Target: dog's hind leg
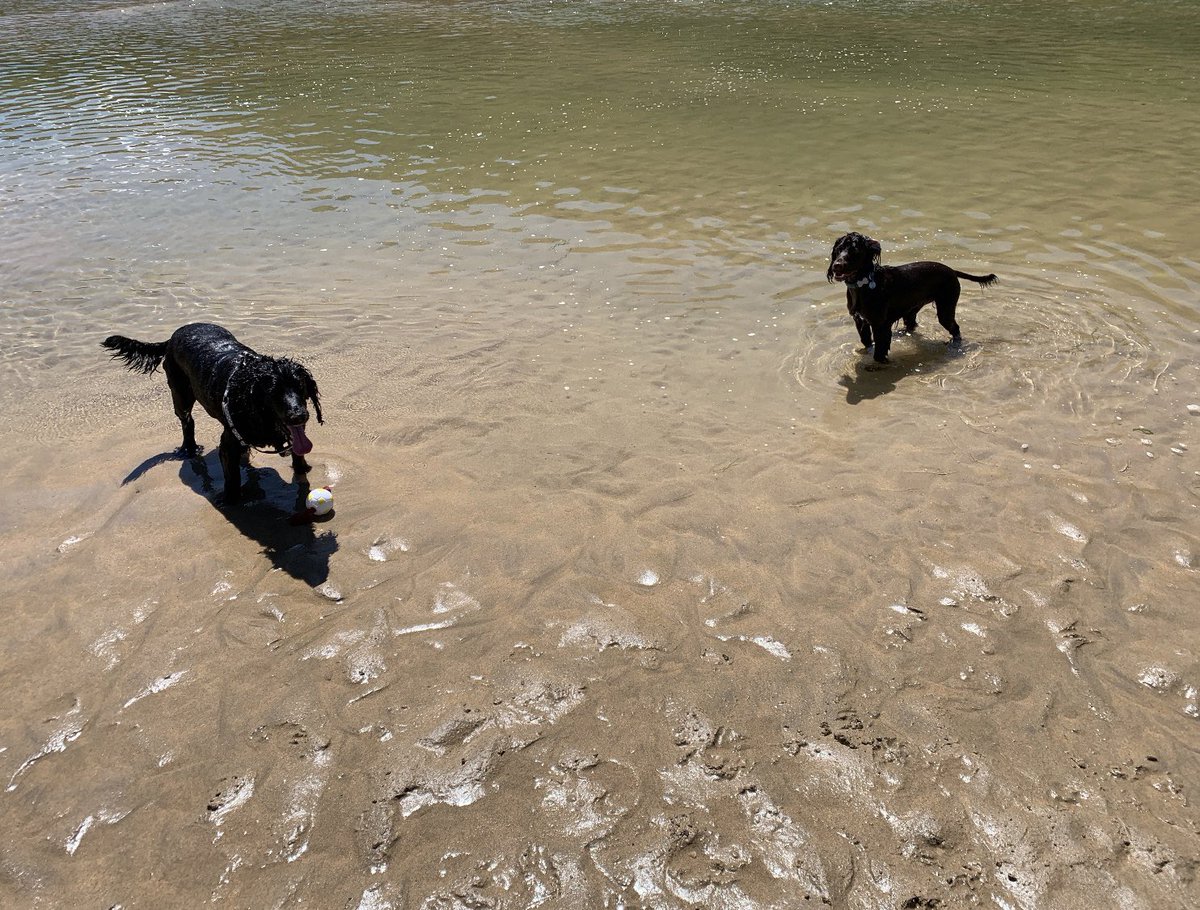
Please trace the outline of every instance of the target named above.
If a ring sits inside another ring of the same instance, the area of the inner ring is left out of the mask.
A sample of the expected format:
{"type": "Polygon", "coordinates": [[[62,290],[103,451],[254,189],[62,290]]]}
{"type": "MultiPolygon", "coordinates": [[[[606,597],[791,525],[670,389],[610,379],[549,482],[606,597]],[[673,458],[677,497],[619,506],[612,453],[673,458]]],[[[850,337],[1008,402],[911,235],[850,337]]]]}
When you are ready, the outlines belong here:
{"type": "Polygon", "coordinates": [[[164,360],[164,369],[172,397],[174,411],[181,424],[183,439],[181,446],[182,453],[189,456],[195,455],[199,452],[195,437],[195,423],[191,413],[196,400],[190,381],[169,357],[164,360]]]}
{"type": "Polygon", "coordinates": [[[950,347],[955,348],[961,347],[962,341],[960,329],[955,319],[956,307],[960,292],[960,286],[956,280],[952,286],[947,288],[935,299],[938,322],[951,334],[950,347]]]}
{"type": "Polygon", "coordinates": [[[241,501],[241,469],[244,455],[248,452],[237,440],[230,429],[225,428],[222,434],[219,445],[219,455],[225,480],[224,493],[226,502],[232,505],[241,501]]]}

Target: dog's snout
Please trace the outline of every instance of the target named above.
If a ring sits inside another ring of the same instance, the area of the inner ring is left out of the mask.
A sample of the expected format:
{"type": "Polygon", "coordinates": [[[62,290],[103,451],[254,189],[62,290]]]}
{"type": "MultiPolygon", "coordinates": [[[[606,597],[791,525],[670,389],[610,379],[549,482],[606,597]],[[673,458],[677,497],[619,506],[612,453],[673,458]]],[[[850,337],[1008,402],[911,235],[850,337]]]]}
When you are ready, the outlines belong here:
{"type": "Polygon", "coordinates": [[[291,426],[303,426],[309,420],[309,413],[305,399],[296,391],[288,389],[278,402],[278,413],[282,418],[285,424],[291,426]]]}
{"type": "Polygon", "coordinates": [[[301,426],[307,423],[309,418],[309,413],[306,407],[302,405],[298,407],[289,408],[285,414],[285,421],[290,426],[301,426]]]}

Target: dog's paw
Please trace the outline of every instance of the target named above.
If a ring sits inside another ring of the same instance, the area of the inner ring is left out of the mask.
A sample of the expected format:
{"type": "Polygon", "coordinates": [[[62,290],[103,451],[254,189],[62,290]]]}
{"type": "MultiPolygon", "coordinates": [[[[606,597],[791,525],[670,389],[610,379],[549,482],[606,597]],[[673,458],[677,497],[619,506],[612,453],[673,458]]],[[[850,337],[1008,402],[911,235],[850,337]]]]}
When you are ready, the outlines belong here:
{"type": "Polygon", "coordinates": [[[236,508],[245,505],[249,499],[254,499],[253,495],[247,495],[250,491],[246,483],[234,489],[229,487],[219,490],[211,497],[211,501],[219,508],[236,508]]]}

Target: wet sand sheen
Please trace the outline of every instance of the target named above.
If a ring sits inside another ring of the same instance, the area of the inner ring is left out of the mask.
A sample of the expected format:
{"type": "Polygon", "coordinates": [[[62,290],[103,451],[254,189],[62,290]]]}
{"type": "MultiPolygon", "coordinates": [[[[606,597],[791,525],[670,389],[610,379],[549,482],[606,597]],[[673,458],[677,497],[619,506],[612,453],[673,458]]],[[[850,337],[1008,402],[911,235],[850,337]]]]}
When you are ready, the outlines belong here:
{"type": "MultiPolygon", "coordinates": [[[[1191,614],[1197,589],[1197,285],[1168,142],[1158,183],[1119,156],[1130,116],[1147,126],[1178,102],[1169,91],[1130,85],[1096,131],[1117,193],[1042,209],[1050,183],[975,199],[974,161],[1005,156],[948,136],[962,160],[944,183],[896,165],[886,195],[843,181],[836,154],[805,154],[799,176],[767,180],[795,135],[745,111],[796,88],[767,52],[733,70],[721,20],[682,23],[679,45],[657,43],[604,3],[561,21],[461,4],[416,11],[401,22],[446,30],[424,45],[367,3],[333,24],[334,47],[373,22],[415,54],[416,88],[373,82],[413,94],[400,118],[367,89],[319,116],[307,159],[271,140],[311,111],[251,106],[263,149],[200,153],[173,185],[152,175],[171,155],[131,157],[127,194],[29,151],[5,172],[20,236],[2,241],[16,265],[12,304],[3,309],[6,607],[0,766],[5,781],[0,892],[4,905],[442,907],[1187,907],[1196,904],[1197,648],[1191,614]],[[313,429],[313,483],[334,486],[337,516],[313,527],[287,524],[297,494],[285,460],[255,456],[247,508],[220,509],[215,422],[197,418],[203,461],[180,460],[166,385],[107,364],[97,342],[112,330],[152,341],[197,318],[222,322],[259,351],[300,356],[320,381],[327,425],[313,429]],[[551,92],[544,68],[512,110],[539,123],[526,159],[491,133],[482,176],[469,138],[488,78],[446,84],[431,60],[453,43],[452,26],[496,43],[544,39],[547,67],[603,37],[643,61],[699,47],[700,59],[660,101],[657,148],[636,149],[637,104],[593,101],[578,121],[565,111],[590,77],[641,81],[594,52],[551,92]],[[857,352],[841,289],[823,281],[829,242],[850,227],[882,239],[887,263],[927,257],[1002,277],[996,289],[965,288],[959,310],[966,350],[952,356],[930,314],[878,372],[857,352]],[[418,165],[400,121],[440,125],[448,123],[418,165]],[[378,140],[373,164],[335,161],[337,136],[378,140]],[[614,131],[603,168],[580,130],[549,131],[552,120],[614,131]],[[719,128],[737,113],[767,147],[732,150],[719,128]],[[717,126],[700,126],[687,105],[699,98],[718,108],[717,126]]],[[[805,75],[852,113],[863,57],[835,67],[832,44],[805,75]]],[[[1022,116],[995,93],[987,110],[1005,122],[1095,115],[1025,98],[1022,116]]],[[[758,24],[776,53],[808,28],[776,11],[758,24]]],[[[923,139],[903,133],[867,157],[921,160],[923,139]]],[[[146,34],[189,33],[187,22],[156,8],[140,11],[146,34]]],[[[878,8],[915,56],[923,22],[878,8]]],[[[67,147],[108,176],[103,140],[90,135],[67,147]]],[[[359,64],[383,80],[392,59],[364,40],[359,64]]],[[[36,129],[16,121],[2,133],[7,148],[36,129]]],[[[878,77],[914,75],[901,52],[878,77]]],[[[875,78],[900,99],[931,92],[875,78]]]]}
{"type": "MultiPolygon", "coordinates": [[[[790,354],[753,421],[721,403],[670,402],[622,376],[604,396],[571,405],[559,376],[524,377],[523,358],[462,343],[359,377],[322,362],[331,414],[314,480],[335,482],[339,515],[314,533],[284,524],[293,496],[269,460],[259,471],[266,498],[237,518],[213,509],[189,463],[164,460],[121,489],[113,478],[147,454],[139,434],[102,429],[18,466],[21,530],[5,543],[20,565],[8,675],[17,681],[14,716],[28,718],[8,785],[38,852],[22,853],[25,875],[55,868],[55,881],[13,885],[54,896],[107,885],[111,899],[179,903],[210,891],[246,906],[265,905],[298,888],[328,901],[403,906],[415,894],[447,903],[602,905],[606,893],[649,905],[787,906],[807,895],[839,905],[896,892],[963,902],[990,891],[1034,906],[1130,881],[1183,905],[1187,837],[1186,774],[1192,760],[1179,731],[1196,711],[1192,665],[1159,643],[1185,629],[1196,541],[1171,492],[1183,460],[1120,421],[1056,420],[1057,442],[1040,441],[993,413],[970,373],[944,390],[911,374],[852,408],[830,383],[825,409],[797,420],[790,354]],[[164,877],[124,890],[109,841],[157,851],[164,877]],[[404,400],[405,418],[351,422],[358,381],[382,402],[404,400]],[[923,443],[896,452],[898,424],[920,425],[923,443]],[[104,451],[97,477],[78,477],[81,452],[104,451]],[[446,385],[473,402],[467,415],[446,385]]],[[[145,438],[174,436],[161,392],[117,426],[158,425],[145,438]]],[[[1162,416],[1165,438],[1188,446],[1190,418],[1162,416]]]]}

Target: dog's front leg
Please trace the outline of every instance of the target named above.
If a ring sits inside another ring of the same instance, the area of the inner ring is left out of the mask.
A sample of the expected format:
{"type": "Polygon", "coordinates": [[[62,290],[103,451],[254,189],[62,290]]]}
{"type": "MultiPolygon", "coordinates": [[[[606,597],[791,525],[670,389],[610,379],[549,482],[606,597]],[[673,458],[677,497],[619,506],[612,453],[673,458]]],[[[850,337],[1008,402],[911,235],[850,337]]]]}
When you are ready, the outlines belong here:
{"type": "Polygon", "coordinates": [[[238,503],[241,499],[241,468],[243,460],[248,450],[240,444],[231,431],[227,427],[222,434],[219,446],[219,455],[225,480],[224,493],[225,501],[230,504],[238,503]]]}
{"type": "Polygon", "coordinates": [[[852,312],[856,328],[863,346],[864,350],[869,350],[872,345],[872,332],[870,323],[860,314],[856,312],[852,312]]]}
{"type": "Polygon", "coordinates": [[[854,289],[848,286],[846,290],[847,306],[848,311],[854,322],[865,352],[872,347],[872,335],[870,322],[858,307],[858,294],[854,289]]]}
{"type": "Polygon", "coordinates": [[[311,470],[311,466],[303,456],[292,453],[292,466],[293,472],[300,474],[306,474],[311,470]]]}
{"type": "Polygon", "coordinates": [[[888,353],[890,349],[891,337],[891,325],[885,321],[881,323],[876,323],[872,326],[874,337],[874,360],[879,363],[888,363],[888,353]]]}

